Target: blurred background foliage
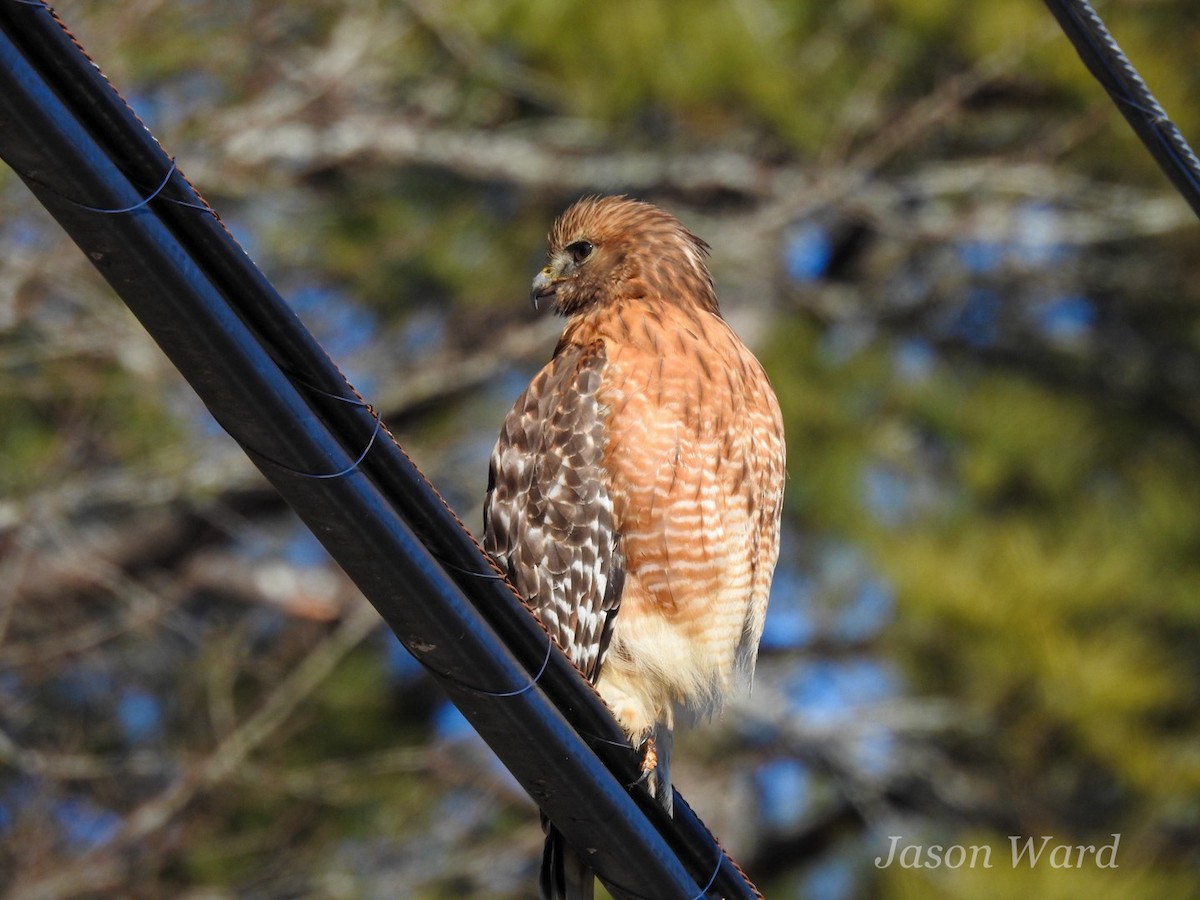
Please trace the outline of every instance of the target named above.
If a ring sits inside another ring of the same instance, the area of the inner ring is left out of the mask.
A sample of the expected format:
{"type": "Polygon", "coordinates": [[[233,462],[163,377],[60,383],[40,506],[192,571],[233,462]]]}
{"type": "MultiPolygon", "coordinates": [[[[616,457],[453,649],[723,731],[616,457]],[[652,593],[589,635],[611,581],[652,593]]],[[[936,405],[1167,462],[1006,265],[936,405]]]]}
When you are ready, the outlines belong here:
{"type": "MultiPolygon", "coordinates": [[[[558,324],[533,318],[524,300],[554,214],[583,193],[624,192],[665,205],[714,246],[712,265],[727,316],[764,359],[786,413],[790,466],[784,543],[753,701],[679,740],[677,785],[769,897],[1162,897],[1200,894],[1200,297],[1196,224],[1037,1],[984,5],[928,0],[613,2],[562,0],[322,0],[318,2],[95,0],[58,5],[65,20],[467,522],[477,528],[489,449],[508,406],[551,349],[558,324]],[[1101,846],[1119,834],[1118,868],[1011,865],[1010,835],[1101,846]],[[876,868],[894,834],[913,844],[992,846],[994,868],[876,868]]],[[[15,897],[518,897],[530,895],[541,841],[535,808],[226,438],[146,336],[7,169],[0,178],[0,889],[15,897]]],[[[1186,135],[1200,135],[1199,9],[1183,0],[1101,4],[1114,33],[1186,135]]]]}

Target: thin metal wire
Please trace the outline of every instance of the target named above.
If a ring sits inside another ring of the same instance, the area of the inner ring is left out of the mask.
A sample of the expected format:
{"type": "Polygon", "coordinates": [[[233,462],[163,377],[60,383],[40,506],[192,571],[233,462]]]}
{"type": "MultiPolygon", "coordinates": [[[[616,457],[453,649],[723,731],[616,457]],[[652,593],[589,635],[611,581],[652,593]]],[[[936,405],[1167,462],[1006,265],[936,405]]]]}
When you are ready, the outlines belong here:
{"type": "Polygon", "coordinates": [[[705,900],[709,891],[715,883],[718,876],[725,861],[723,852],[709,880],[693,900],[705,900]]]}
{"type": "MultiPolygon", "coordinates": [[[[707,900],[708,894],[718,878],[725,861],[725,854],[721,852],[716,866],[706,885],[689,900],[707,900]]],[[[621,897],[629,897],[638,900],[651,900],[648,896],[627,887],[616,882],[612,882],[612,886],[616,887],[621,897]]]]}
{"type": "Polygon", "coordinates": [[[481,696],[501,699],[518,697],[532,690],[539,682],[548,669],[554,650],[554,642],[547,631],[547,649],[541,667],[529,682],[520,688],[509,691],[494,691],[470,685],[458,679],[443,672],[436,670],[418,656],[413,657],[423,666],[439,679],[453,684],[462,689],[481,696]]]}
{"type": "Polygon", "coordinates": [[[496,571],[486,573],[460,565],[448,559],[442,555],[434,554],[434,557],[443,568],[449,569],[471,577],[485,580],[498,581],[507,581],[506,577],[502,574],[496,571]]]}
{"type": "Polygon", "coordinates": [[[168,171],[159,184],[151,193],[133,205],[120,208],[103,208],[95,207],[75,201],[70,201],[75,205],[85,210],[105,214],[121,214],[133,212],[143,208],[156,198],[165,188],[171,177],[177,170],[176,160],[172,158],[168,171]]]}
{"type": "Polygon", "coordinates": [[[365,447],[357,458],[348,466],[336,472],[330,473],[313,473],[300,470],[282,463],[242,443],[244,450],[249,454],[278,469],[303,478],[316,479],[335,479],[344,477],[350,474],[360,467],[374,445],[382,427],[382,418],[379,413],[371,410],[375,425],[371,435],[365,447]]]}
{"type": "MultiPolygon", "coordinates": [[[[27,182],[36,184],[73,206],[88,211],[108,215],[126,214],[140,210],[156,199],[160,199],[178,206],[194,209],[216,216],[216,211],[207,205],[161,195],[178,169],[176,160],[172,158],[167,172],[159,184],[143,198],[129,206],[117,208],[96,207],[66,196],[35,177],[21,172],[17,173],[27,182]]],[[[11,0],[24,5],[36,5],[41,0],[11,0]]]]}

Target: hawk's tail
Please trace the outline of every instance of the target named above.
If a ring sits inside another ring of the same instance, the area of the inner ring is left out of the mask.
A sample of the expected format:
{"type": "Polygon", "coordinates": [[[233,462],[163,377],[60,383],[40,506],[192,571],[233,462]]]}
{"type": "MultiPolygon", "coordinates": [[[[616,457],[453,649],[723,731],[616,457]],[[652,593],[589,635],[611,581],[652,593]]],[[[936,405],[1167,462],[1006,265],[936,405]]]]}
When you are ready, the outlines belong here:
{"type": "Polygon", "coordinates": [[[539,884],[539,900],[594,900],[594,876],[592,870],[575,850],[568,845],[561,832],[547,821],[539,884]]]}
{"type": "MultiPolygon", "coordinates": [[[[569,845],[562,834],[552,823],[544,819],[546,834],[539,883],[539,900],[594,900],[594,874],[582,855],[569,845]]],[[[657,759],[654,769],[649,773],[648,790],[670,814],[673,810],[673,791],[670,779],[670,761],[673,739],[671,727],[659,722],[653,734],[653,746],[657,759]]]]}
{"type": "Polygon", "coordinates": [[[654,748],[657,758],[656,766],[649,774],[649,788],[651,795],[655,797],[668,813],[673,815],[673,791],[670,771],[671,755],[673,744],[673,729],[665,723],[659,722],[655,727],[653,734],[654,748]]]}

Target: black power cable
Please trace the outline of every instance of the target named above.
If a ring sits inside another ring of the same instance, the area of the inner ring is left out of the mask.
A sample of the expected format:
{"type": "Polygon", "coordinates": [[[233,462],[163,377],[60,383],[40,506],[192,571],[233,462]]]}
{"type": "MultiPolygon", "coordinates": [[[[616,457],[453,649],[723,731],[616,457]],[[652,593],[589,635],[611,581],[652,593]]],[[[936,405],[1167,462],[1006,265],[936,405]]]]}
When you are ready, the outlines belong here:
{"type": "Polygon", "coordinates": [[[1122,51],[1100,17],[1086,0],[1044,0],[1091,73],[1101,84],[1168,177],[1196,214],[1200,217],[1200,161],[1178,128],[1169,118],[1140,75],[1122,51]]]}
{"type": "Polygon", "coordinates": [[[595,849],[594,869],[618,895],[662,898],[759,896],[680,797],[672,819],[639,786],[636,760],[616,722],[592,689],[560,653],[552,652],[546,635],[433,488],[344,379],[329,358],[49,8],[32,0],[0,0],[0,156],[12,167],[118,292],[211,410],[353,579],[405,645],[439,678],[446,691],[515,776],[573,843],[595,849]]]}

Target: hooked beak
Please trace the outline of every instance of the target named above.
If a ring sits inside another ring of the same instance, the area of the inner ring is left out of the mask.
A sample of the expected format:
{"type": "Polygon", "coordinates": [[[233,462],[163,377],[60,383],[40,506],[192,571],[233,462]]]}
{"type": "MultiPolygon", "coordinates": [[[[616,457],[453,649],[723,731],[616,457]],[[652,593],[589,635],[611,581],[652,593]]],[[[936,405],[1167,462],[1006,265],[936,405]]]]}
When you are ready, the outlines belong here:
{"type": "Polygon", "coordinates": [[[558,281],[551,266],[545,266],[535,277],[532,284],[530,296],[532,306],[536,310],[540,310],[540,299],[547,297],[552,297],[556,290],[558,281]]]}

